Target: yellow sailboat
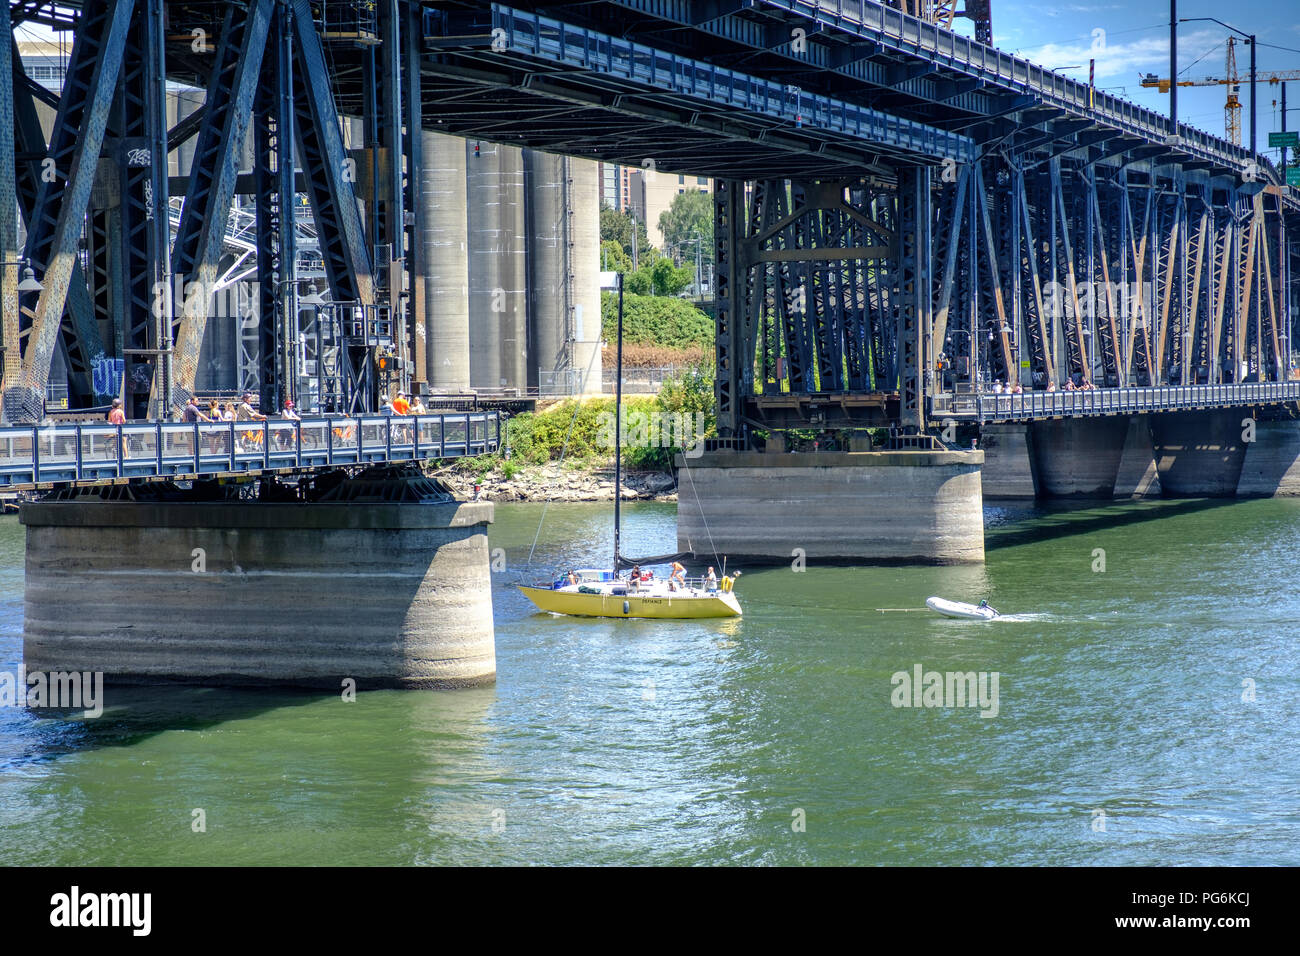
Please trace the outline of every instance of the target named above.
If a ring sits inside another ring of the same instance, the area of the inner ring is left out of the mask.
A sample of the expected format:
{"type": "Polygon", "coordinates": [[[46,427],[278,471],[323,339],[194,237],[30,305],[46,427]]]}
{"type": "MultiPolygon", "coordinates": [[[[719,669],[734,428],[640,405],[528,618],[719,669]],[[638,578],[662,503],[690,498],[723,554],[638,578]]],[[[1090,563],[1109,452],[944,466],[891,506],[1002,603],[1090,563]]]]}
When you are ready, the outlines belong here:
{"type": "Polygon", "coordinates": [[[519,586],[521,591],[541,610],[561,614],[590,617],[680,619],[722,618],[742,615],[741,607],[732,590],[732,579],[726,576],[714,586],[690,581],[678,589],[666,582],[632,585],[629,579],[618,578],[609,571],[584,569],[574,573],[579,583],[573,584],[563,579],[554,585],[519,586]]]}
{"type": "MultiPolygon", "coordinates": [[[[618,277],[619,299],[615,426],[615,454],[613,570],[583,569],[560,577],[550,584],[520,585],[519,589],[541,611],[583,617],[675,619],[723,618],[741,616],[741,607],[732,590],[734,578],[726,576],[717,581],[711,570],[707,579],[687,580],[677,565],[678,575],[656,580],[652,575],[640,576],[638,566],[626,577],[619,577],[619,570],[634,565],[632,561],[620,558],[621,438],[621,412],[623,328],[622,323],[623,293],[621,273],[618,277]]],[[[661,559],[647,559],[641,564],[666,563],[677,556],[665,556],[661,559]]]]}

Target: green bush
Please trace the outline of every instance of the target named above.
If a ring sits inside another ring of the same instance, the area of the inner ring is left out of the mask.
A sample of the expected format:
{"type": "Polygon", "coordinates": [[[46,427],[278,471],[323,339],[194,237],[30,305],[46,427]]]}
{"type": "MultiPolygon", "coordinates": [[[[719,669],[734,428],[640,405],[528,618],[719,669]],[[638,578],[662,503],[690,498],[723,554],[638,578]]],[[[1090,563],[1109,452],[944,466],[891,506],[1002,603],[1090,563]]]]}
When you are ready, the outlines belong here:
{"type": "MultiPolygon", "coordinates": [[[[653,344],[672,348],[713,347],[714,323],[711,318],[688,302],[681,299],[631,294],[624,292],[624,341],[635,344],[653,344]]],[[[602,335],[611,348],[615,345],[617,334],[618,298],[616,293],[602,293],[602,335]]]]}

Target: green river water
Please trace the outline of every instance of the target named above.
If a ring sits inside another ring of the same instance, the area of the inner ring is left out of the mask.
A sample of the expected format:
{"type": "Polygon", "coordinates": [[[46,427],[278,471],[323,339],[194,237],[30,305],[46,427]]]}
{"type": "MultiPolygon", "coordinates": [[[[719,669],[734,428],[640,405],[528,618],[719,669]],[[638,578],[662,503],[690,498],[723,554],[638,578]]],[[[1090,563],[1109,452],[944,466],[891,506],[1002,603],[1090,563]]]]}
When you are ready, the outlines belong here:
{"type": "MultiPolygon", "coordinates": [[[[582,621],[535,614],[511,584],[546,575],[551,567],[606,564],[612,518],[607,504],[551,505],[530,574],[524,567],[542,506],[499,505],[490,545],[504,550],[507,570],[493,575],[498,680],[494,687],[454,692],[362,692],[352,704],[335,695],[188,688],[113,691],[98,720],[56,718],[0,707],[0,861],[13,864],[1300,864],[1300,623],[1299,500],[1236,502],[1176,501],[1084,508],[986,507],[988,562],[972,567],[781,566],[750,570],[737,586],[745,618],[719,622],[582,621]],[[895,707],[893,674],[922,671],[998,673],[998,707],[895,707]],[[875,608],[920,608],[931,593],[961,600],[987,599],[1009,617],[993,623],[951,621],[924,611],[880,613],[875,608]]],[[[0,518],[0,668],[13,672],[21,661],[23,531],[13,517],[0,518]]],[[[625,509],[626,550],[650,554],[674,548],[675,506],[640,504],[625,509]]]]}

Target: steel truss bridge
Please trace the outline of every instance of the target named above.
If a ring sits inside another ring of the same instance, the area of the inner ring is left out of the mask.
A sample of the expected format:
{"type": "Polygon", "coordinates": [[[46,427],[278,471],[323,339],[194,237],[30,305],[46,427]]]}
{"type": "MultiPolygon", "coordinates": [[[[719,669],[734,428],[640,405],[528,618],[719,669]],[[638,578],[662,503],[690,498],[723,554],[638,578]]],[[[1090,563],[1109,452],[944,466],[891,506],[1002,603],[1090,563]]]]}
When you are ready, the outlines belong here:
{"type": "MultiPolygon", "coordinates": [[[[10,46],[0,49],[0,153],[0,239],[6,264],[24,259],[41,279],[41,292],[18,292],[19,266],[2,267],[4,415],[12,422],[36,422],[55,349],[66,354],[73,404],[94,405],[91,363],[104,354],[150,363],[153,409],[177,408],[192,393],[208,307],[201,295],[154,310],[154,285],[177,273],[210,286],[219,272],[227,217],[237,189],[252,189],[260,293],[257,357],[264,406],[292,390],[294,232],[283,216],[302,192],[311,203],[330,300],[381,315],[416,370],[433,343],[416,334],[427,255],[420,236],[421,128],[714,180],[717,398],[720,437],[744,444],[751,428],[891,426],[920,433],[938,416],[961,415],[958,395],[991,380],[1025,382],[1018,408],[1058,407],[1064,416],[1102,414],[1101,406],[1046,390],[1070,382],[1141,396],[1146,410],[1180,409],[1187,389],[1212,388],[1216,404],[1293,403],[1291,327],[1299,205],[1265,158],[945,29],[954,5],[830,0],[598,0],[585,4],[302,0],[99,0],[95,3],[13,0],[1,16],[75,29],[71,60],[49,144],[35,121],[38,93],[10,46]],[[196,154],[172,240],[166,152],[193,137],[196,154]],[[207,88],[207,106],[169,130],[161,101],[167,78],[207,88]],[[360,197],[339,130],[339,116],[362,117],[372,192],[360,197]],[[249,134],[256,148],[252,180],[239,176],[237,144],[249,134]],[[27,239],[20,250],[15,209],[21,208],[27,239]]],[[[345,343],[346,373],[361,412],[373,407],[369,345],[345,343]]]]}

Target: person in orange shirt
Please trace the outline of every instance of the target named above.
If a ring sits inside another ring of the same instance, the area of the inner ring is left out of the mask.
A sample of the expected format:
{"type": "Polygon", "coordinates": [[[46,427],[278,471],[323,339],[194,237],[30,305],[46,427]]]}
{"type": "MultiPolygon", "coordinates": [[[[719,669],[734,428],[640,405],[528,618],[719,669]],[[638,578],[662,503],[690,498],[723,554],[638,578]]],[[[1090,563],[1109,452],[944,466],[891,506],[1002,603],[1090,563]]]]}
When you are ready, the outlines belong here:
{"type": "Polygon", "coordinates": [[[410,405],[405,393],[399,393],[392,402],[393,411],[396,415],[405,416],[410,414],[410,405]]]}
{"type": "MultiPolygon", "coordinates": [[[[111,408],[107,416],[108,423],[120,426],[125,424],[126,420],[123,408],[122,398],[113,398],[111,408]]],[[[125,435],[121,435],[121,452],[123,458],[127,457],[128,451],[127,441],[125,435]]]]}

